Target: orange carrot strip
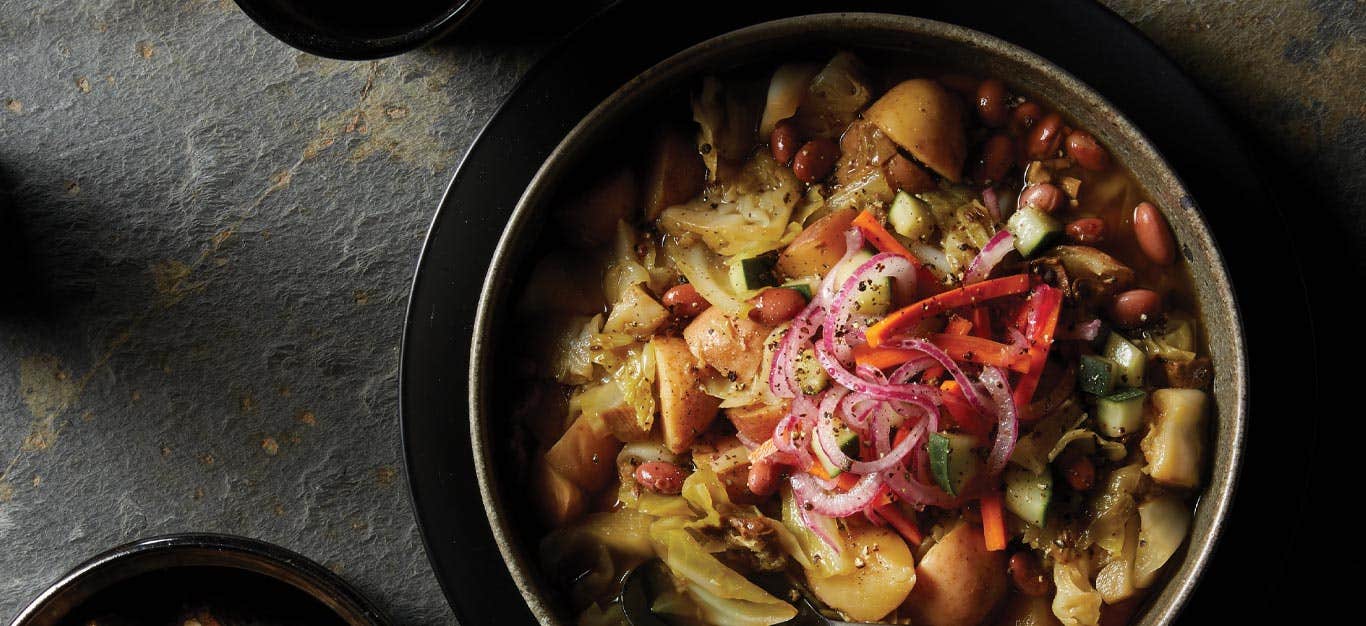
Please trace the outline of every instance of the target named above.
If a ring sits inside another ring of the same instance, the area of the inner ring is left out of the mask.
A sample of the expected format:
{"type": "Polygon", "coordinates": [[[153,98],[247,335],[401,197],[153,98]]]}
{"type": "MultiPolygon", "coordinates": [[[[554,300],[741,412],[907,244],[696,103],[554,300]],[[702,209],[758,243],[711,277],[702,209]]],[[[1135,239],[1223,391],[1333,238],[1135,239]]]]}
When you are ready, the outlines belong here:
{"type": "Polygon", "coordinates": [[[981,515],[983,526],[983,531],[986,548],[990,551],[998,551],[1006,549],[1007,535],[1002,506],[1002,496],[997,490],[981,496],[981,515]]]}
{"type": "Polygon", "coordinates": [[[859,227],[863,232],[865,239],[878,250],[906,257],[918,271],[922,263],[913,254],[882,226],[877,217],[870,212],[865,210],[853,220],[852,225],[859,227]]]}
{"type": "Polygon", "coordinates": [[[1026,273],[972,284],[935,295],[893,312],[869,328],[866,334],[868,344],[877,347],[901,331],[913,327],[922,320],[952,309],[973,305],[986,300],[1022,293],[1030,287],[1030,277],[1026,273]]]}
{"type": "Polygon", "coordinates": [[[1022,373],[1030,371],[1032,359],[1029,353],[1022,354],[1014,347],[988,339],[967,335],[954,335],[946,334],[934,334],[929,337],[930,341],[942,349],[954,360],[1006,368],[1022,373]]]}
{"type": "Polygon", "coordinates": [[[993,425],[980,415],[964,397],[960,385],[955,380],[948,380],[941,384],[941,396],[944,406],[957,427],[964,432],[980,437],[988,436],[993,425]]]}
{"type": "Polygon", "coordinates": [[[874,509],[881,517],[889,522],[906,540],[914,546],[918,546],[923,542],[923,537],[914,518],[908,519],[896,505],[887,504],[874,509]]]}

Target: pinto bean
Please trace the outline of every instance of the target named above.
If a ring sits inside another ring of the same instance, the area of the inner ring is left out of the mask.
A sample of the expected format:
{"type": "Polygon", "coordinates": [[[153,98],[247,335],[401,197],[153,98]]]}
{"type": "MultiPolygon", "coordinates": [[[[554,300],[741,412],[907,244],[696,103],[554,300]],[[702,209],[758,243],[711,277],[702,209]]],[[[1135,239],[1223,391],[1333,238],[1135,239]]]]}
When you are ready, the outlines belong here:
{"type": "Polygon", "coordinates": [[[1095,483],[1095,465],[1088,457],[1079,455],[1065,463],[1062,468],[1065,477],[1068,483],[1075,491],[1082,492],[1089,491],[1095,483]]]}
{"type": "Polygon", "coordinates": [[[1107,150],[1087,131],[1077,130],[1068,135],[1066,143],[1067,154],[1071,157],[1083,168],[1093,171],[1102,171],[1108,168],[1110,164],[1110,157],[1107,150]]]}
{"type": "Polygon", "coordinates": [[[1007,570],[1014,585],[1024,594],[1035,597],[1045,596],[1050,590],[1050,586],[1038,561],[1033,555],[1027,552],[1022,551],[1016,553],[1010,557],[1007,570]]]}
{"type": "Polygon", "coordinates": [[[1175,260],[1176,246],[1167,221],[1156,207],[1148,202],[1142,202],[1134,209],[1133,220],[1134,233],[1140,248],[1147,257],[1155,263],[1162,265],[1171,265],[1175,260]]]}
{"type": "Polygon", "coordinates": [[[979,183],[1002,181],[1015,162],[1013,143],[1005,134],[995,134],[984,143],[975,168],[975,175],[979,183]]]}
{"type": "Polygon", "coordinates": [[[897,189],[911,193],[918,193],[935,190],[938,186],[931,174],[902,154],[898,153],[889,158],[886,163],[886,175],[890,183],[897,189]]]}
{"type": "Polygon", "coordinates": [[[1042,107],[1034,102],[1023,102],[1013,110],[1008,126],[1008,130],[1012,136],[1020,136],[1032,128],[1043,115],[1042,107]]]}
{"type": "Polygon", "coordinates": [[[775,160],[785,166],[791,163],[801,144],[800,131],[796,123],[789,118],[779,121],[775,126],[770,136],[770,149],[775,160]]]}
{"type": "Polygon", "coordinates": [[[710,307],[710,303],[701,296],[693,285],[685,283],[670,288],[662,295],[662,303],[669,309],[672,314],[681,318],[693,318],[710,307]]]}
{"type": "Polygon", "coordinates": [[[687,477],[685,472],[675,464],[663,461],[651,461],[639,465],[634,472],[635,481],[645,488],[657,493],[668,495],[675,495],[681,492],[684,481],[687,477]]]}
{"type": "Polygon", "coordinates": [[[1062,140],[1063,124],[1062,117],[1056,113],[1051,113],[1038,121],[1030,130],[1024,144],[1024,153],[1029,158],[1037,160],[1051,158],[1057,153],[1062,140]]]}
{"type": "Polygon", "coordinates": [[[1041,183],[1027,187],[1020,195],[1017,202],[1018,208],[1022,208],[1027,205],[1032,206],[1038,210],[1051,213],[1062,204],[1063,192],[1056,186],[1049,183],[1041,183]]]}
{"type": "Polygon", "coordinates": [[[1068,239],[1075,243],[1087,245],[1096,245],[1101,243],[1105,240],[1106,228],[1105,223],[1101,218],[1080,218],[1067,224],[1065,231],[1068,239]]]}
{"type": "Polygon", "coordinates": [[[1127,328],[1136,328],[1158,319],[1162,311],[1162,297],[1154,291],[1146,289],[1132,289],[1117,294],[1110,308],[1111,317],[1119,326],[1127,328]]]}
{"type": "Polygon", "coordinates": [[[749,318],[764,325],[773,326],[792,319],[806,307],[806,299],[796,290],[785,288],[770,288],[762,291],[751,300],[753,307],[749,313],[749,318]]]}
{"type": "Polygon", "coordinates": [[[1010,118],[1010,111],[1007,101],[1008,95],[1004,83],[997,79],[987,79],[978,85],[976,92],[976,106],[978,115],[985,125],[994,128],[1004,126],[1010,118]]]}
{"type": "Polygon", "coordinates": [[[814,183],[824,179],[832,172],[840,153],[839,146],[831,139],[819,138],[807,142],[801,147],[793,158],[792,167],[794,173],[799,180],[809,183],[814,183]]]}

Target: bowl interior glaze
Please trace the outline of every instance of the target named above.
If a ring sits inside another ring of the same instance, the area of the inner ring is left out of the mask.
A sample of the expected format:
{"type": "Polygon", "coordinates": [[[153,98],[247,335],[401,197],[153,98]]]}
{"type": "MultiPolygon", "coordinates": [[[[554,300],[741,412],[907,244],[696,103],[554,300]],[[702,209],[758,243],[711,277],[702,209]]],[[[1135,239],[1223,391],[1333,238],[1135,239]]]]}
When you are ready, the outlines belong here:
{"type": "Polygon", "coordinates": [[[685,91],[691,81],[708,72],[769,61],[778,62],[793,54],[807,58],[812,50],[892,51],[899,58],[1003,79],[1015,89],[1047,101],[1097,136],[1122,166],[1131,171],[1172,226],[1196,292],[1196,302],[1215,366],[1213,431],[1207,481],[1199,501],[1187,546],[1135,624],[1146,626],[1171,623],[1194,588],[1213,549],[1230,506],[1243,446],[1248,400],[1246,354],[1239,314],[1223,260],[1193,198],[1146,137],[1099,94],[1041,57],[981,32],[933,21],[891,14],[816,14],[774,21],[731,32],[694,46],[658,64],[621,87],[585,117],[552,152],[528,186],[504,231],[485,281],[472,338],[470,381],[471,443],[481,491],[494,537],[512,576],[534,615],[544,624],[565,624],[571,621],[553,597],[535,559],[535,537],[520,519],[526,519],[525,490],[516,478],[526,453],[515,448],[499,384],[500,360],[496,358],[502,333],[512,331],[497,312],[509,307],[541,238],[550,204],[582,163],[639,121],[664,97],[685,91]]]}

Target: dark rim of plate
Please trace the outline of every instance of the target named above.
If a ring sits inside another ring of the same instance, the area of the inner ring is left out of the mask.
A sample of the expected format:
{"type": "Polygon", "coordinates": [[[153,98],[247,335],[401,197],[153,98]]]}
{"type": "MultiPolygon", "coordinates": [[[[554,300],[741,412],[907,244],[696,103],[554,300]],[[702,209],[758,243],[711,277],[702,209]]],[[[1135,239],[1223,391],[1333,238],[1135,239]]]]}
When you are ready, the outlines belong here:
{"type": "Polygon", "coordinates": [[[314,55],[343,60],[369,60],[392,56],[418,48],[451,32],[476,10],[483,0],[451,0],[451,7],[437,16],[398,34],[386,36],[370,36],[324,31],[281,13],[271,7],[279,4],[279,0],[234,0],[241,10],[257,24],[276,38],[297,49],[314,55]]]}
{"type": "Polygon", "coordinates": [[[80,564],[61,577],[18,614],[10,626],[37,626],[57,623],[100,591],[143,574],[180,567],[219,567],[246,571],[293,586],[319,602],[352,626],[387,626],[389,622],[378,609],[335,573],[307,558],[279,546],[248,538],[229,535],[198,533],[155,536],[115,547],[80,564]]]}

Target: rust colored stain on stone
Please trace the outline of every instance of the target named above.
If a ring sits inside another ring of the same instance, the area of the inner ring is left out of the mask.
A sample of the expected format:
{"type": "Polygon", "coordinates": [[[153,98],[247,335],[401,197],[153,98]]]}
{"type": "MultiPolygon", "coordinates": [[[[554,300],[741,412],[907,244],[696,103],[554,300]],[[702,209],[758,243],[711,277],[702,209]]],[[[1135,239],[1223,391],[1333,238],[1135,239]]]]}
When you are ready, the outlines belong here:
{"type": "Polygon", "coordinates": [[[155,47],[149,42],[145,41],[141,41],[136,44],[137,53],[144,59],[151,59],[155,54],[155,47]]]}
{"type": "Polygon", "coordinates": [[[278,454],[279,450],[279,445],[275,438],[271,437],[265,437],[261,442],[261,447],[266,454],[270,456],[274,456],[278,454]]]}
{"type": "Polygon", "coordinates": [[[383,466],[376,469],[376,478],[378,483],[383,486],[389,486],[397,479],[397,473],[396,469],[390,466],[383,466]]]}
{"type": "Polygon", "coordinates": [[[316,416],[312,410],[300,409],[295,416],[296,420],[308,426],[317,426],[317,421],[316,416]]]}

